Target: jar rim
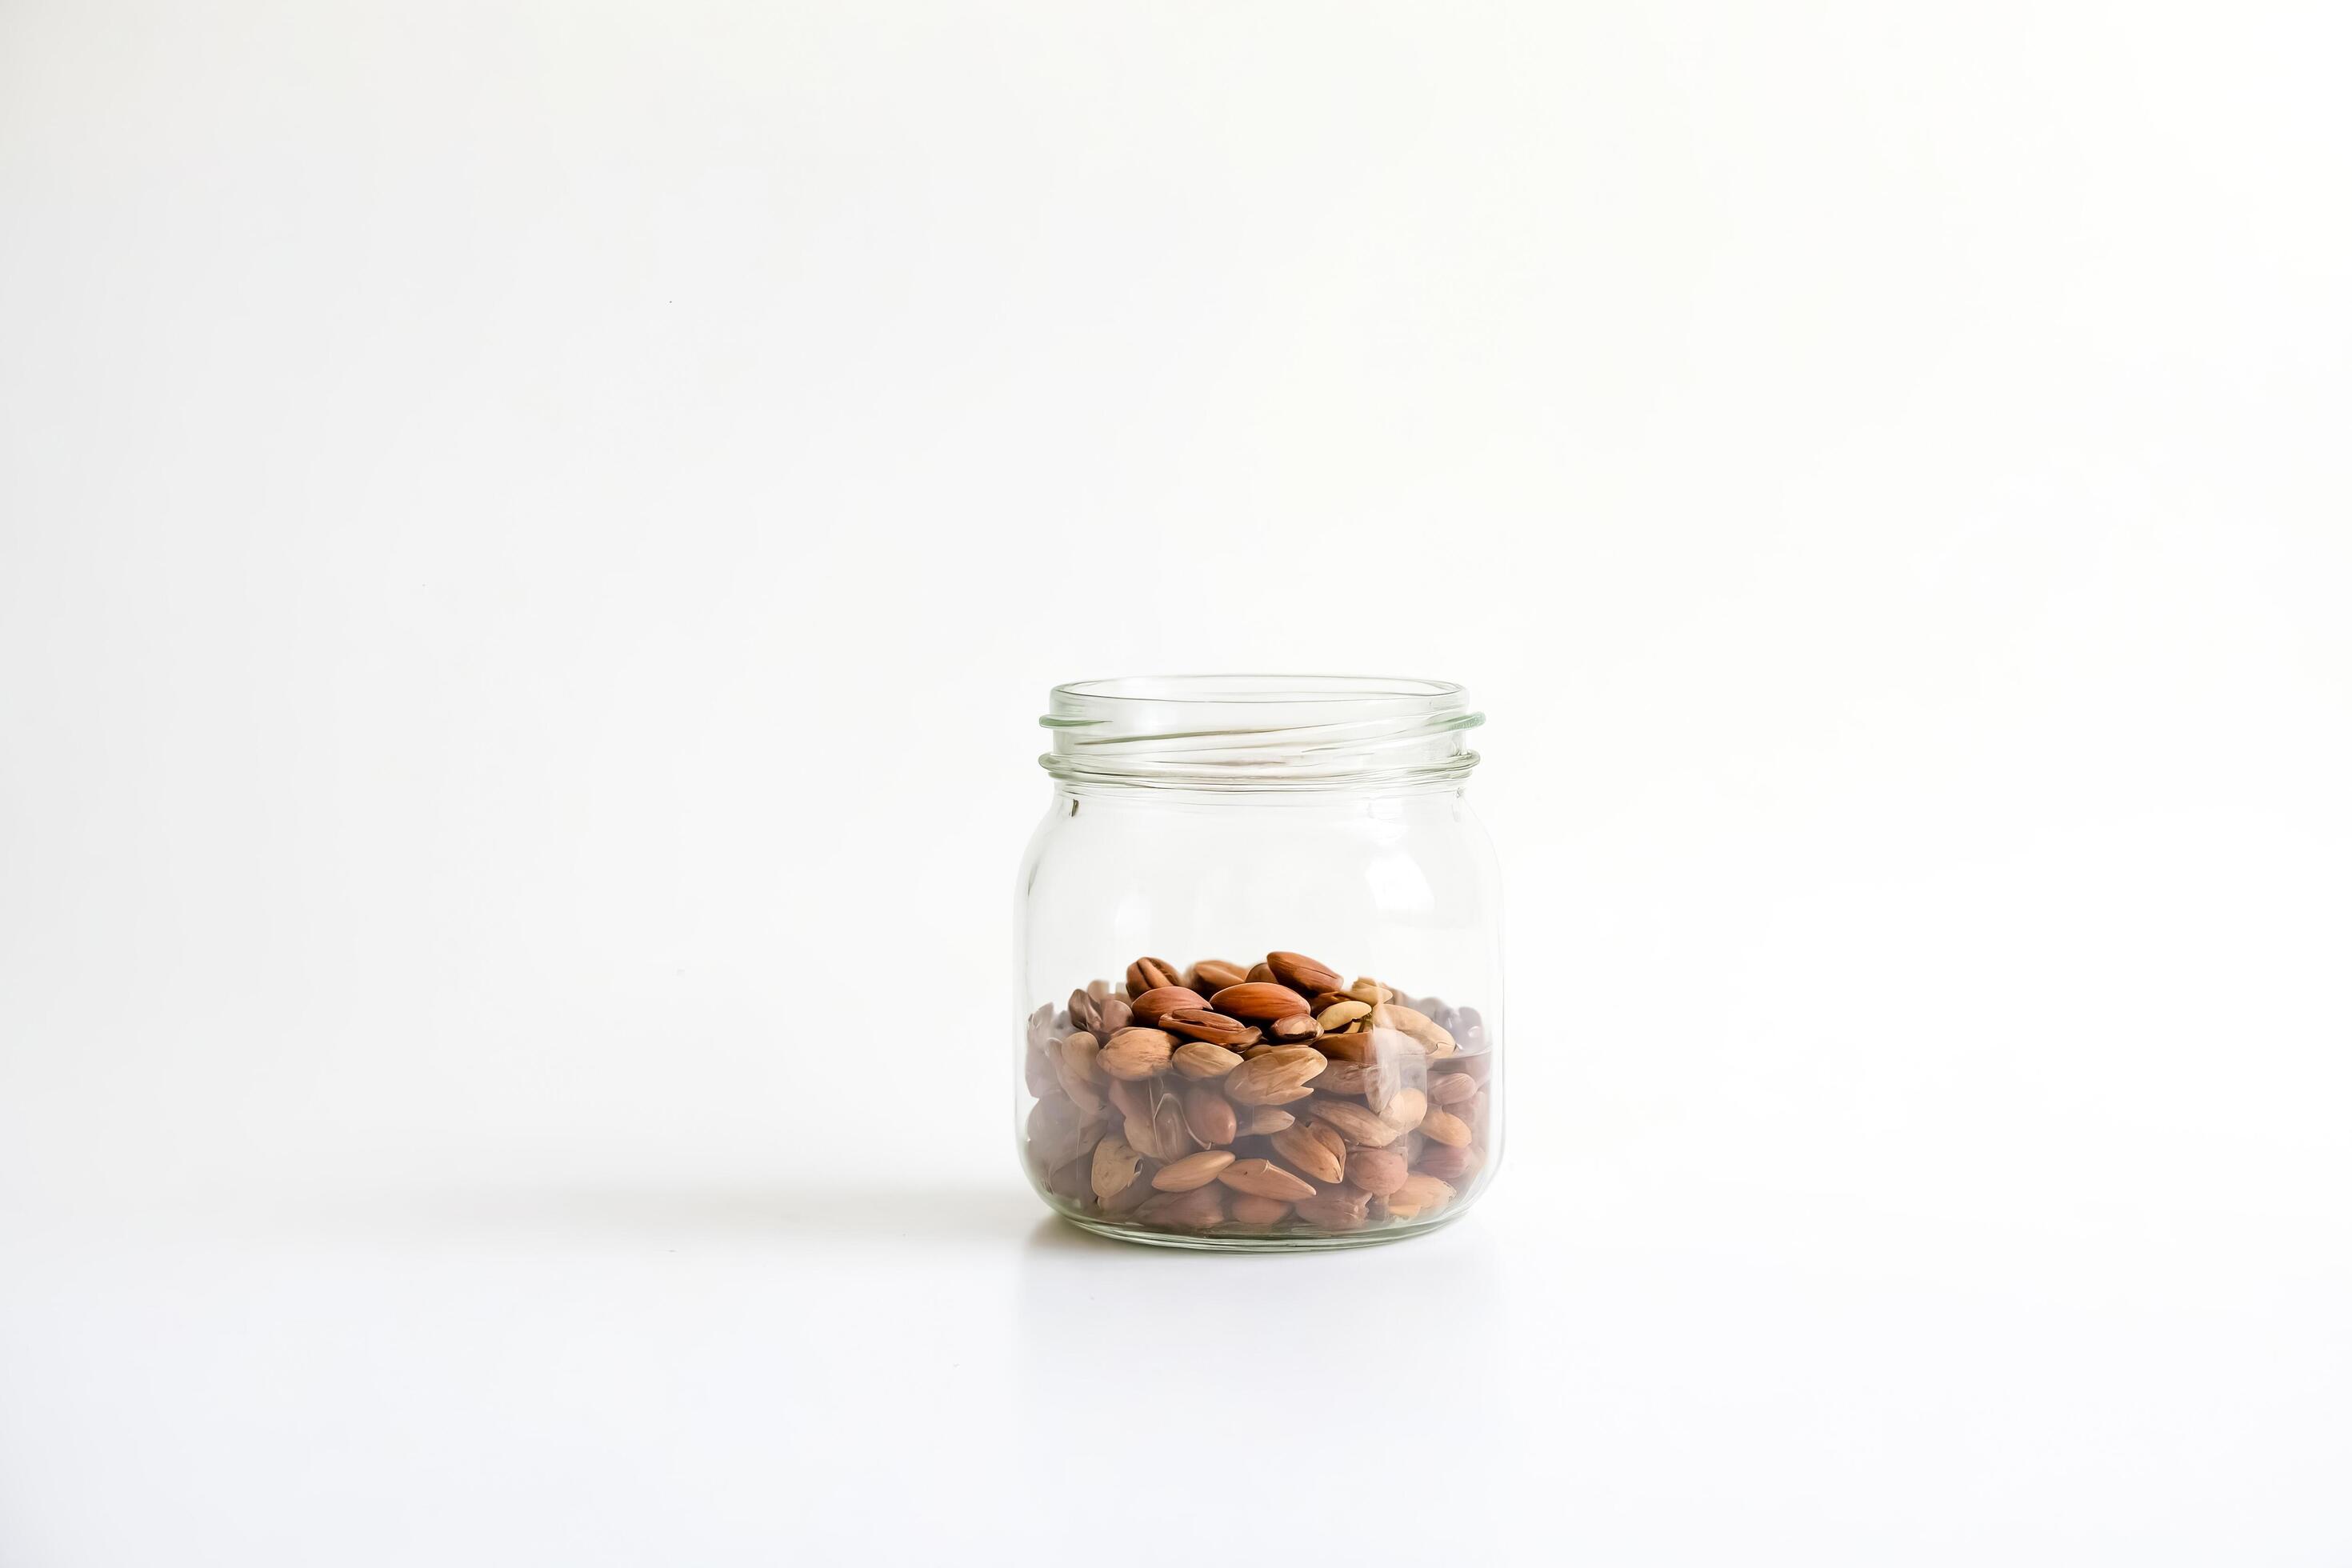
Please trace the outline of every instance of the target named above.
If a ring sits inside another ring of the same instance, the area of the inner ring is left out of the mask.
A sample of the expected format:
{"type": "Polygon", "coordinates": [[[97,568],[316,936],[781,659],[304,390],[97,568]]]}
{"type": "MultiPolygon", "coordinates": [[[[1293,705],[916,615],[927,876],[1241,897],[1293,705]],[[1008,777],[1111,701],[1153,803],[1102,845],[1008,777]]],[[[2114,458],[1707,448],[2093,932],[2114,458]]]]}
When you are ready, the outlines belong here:
{"type": "Polygon", "coordinates": [[[1201,674],[1103,678],[1055,686],[1042,725],[1054,734],[1054,749],[1039,760],[1049,773],[1067,784],[1261,791],[1409,788],[1450,783],[1468,773],[1479,758],[1462,743],[1461,732],[1483,723],[1459,682],[1381,676],[1201,674]]]}

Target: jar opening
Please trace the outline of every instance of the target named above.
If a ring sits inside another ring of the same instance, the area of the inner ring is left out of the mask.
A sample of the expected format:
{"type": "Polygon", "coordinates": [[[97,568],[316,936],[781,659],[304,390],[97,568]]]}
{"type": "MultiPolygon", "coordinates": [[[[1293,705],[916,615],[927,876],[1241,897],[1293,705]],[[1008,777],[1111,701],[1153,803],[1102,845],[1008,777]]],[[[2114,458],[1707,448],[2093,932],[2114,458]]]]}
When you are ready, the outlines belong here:
{"type": "Polygon", "coordinates": [[[1449,681],[1387,677],[1287,675],[1181,675],[1090,679],[1056,686],[1041,723],[1053,733],[1053,749],[1039,760],[1048,772],[1065,783],[1261,791],[1410,787],[1447,783],[1467,774],[1479,759],[1464,743],[1461,733],[1483,722],[1460,685],[1449,681]]]}

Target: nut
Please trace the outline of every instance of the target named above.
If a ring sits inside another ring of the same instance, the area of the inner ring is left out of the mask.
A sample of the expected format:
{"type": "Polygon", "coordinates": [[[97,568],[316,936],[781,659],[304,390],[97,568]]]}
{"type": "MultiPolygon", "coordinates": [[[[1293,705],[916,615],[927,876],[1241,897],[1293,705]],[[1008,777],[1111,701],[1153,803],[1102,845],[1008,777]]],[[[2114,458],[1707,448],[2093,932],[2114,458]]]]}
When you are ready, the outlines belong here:
{"type": "Polygon", "coordinates": [[[1312,1040],[1320,1035],[1322,1029],[1311,1014],[1302,1012],[1274,1020],[1266,1026],[1266,1034],[1276,1039],[1287,1042],[1303,1043],[1312,1040]]]}
{"type": "Polygon", "coordinates": [[[1326,1031],[1337,1030],[1354,1021],[1368,1016],[1371,1010],[1370,1005],[1352,999],[1340,999],[1323,1008],[1318,1016],[1318,1021],[1326,1031]]]}
{"type": "Polygon", "coordinates": [[[1313,959],[1294,952],[1274,952],[1266,955],[1266,964],[1276,979],[1292,989],[1308,995],[1337,988],[1341,977],[1337,972],[1313,959]]]}
{"type": "Polygon", "coordinates": [[[1424,1173],[1414,1173],[1408,1176],[1387,1198],[1390,1212],[1398,1217],[1410,1218],[1434,1212],[1453,1201],[1457,1191],[1443,1179],[1424,1173]]]}
{"type": "Polygon", "coordinates": [[[1343,1184],[1326,1188],[1313,1198],[1298,1202],[1296,1212],[1301,1221],[1326,1230],[1347,1231],[1361,1228],[1367,1222],[1370,1194],[1360,1189],[1343,1184]]]}
{"type": "Polygon", "coordinates": [[[1172,1058],[1173,1068],[1181,1075],[1194,1079],[1207,1079],[1224,1076],[1242,1065],[1242,1058],[1232,1050],[1204,1041],[1193,1040],[1177,1048],[1172,1058]]]}
{"type": "Polygon", "coordinates": [[[1189,1230],[1208,1230],[1224,1222],[1224,1190],[1213,1184],[1182,1192],[1161,1192],[1137,1207],[1136,1217],[1148,1222],[1189,1230]]]}
{"type": "Polygon", "coordinates": [[[1133,1081],[1151,1077],[1167,1069],[1175,1043],[1173,1037],[1160,1029],[1131,1026],[1112,1035],[1097,1057],[1097,1065],[1113,1078],[1133,1081]]]}
{"type": "Polygon", "coordinates": [[[1429,1084],[1428,1096],[1433,1102],[1442,1106],[1453,1107],[1469,1100],[1479,1092],[1478,1083],[1466,1073],[1456,1072],[1433,1077],[1429,1084]]]}
{"type": "Polygon", "coordinates": [[[1296,1118],[1292,1112],[1270,1106],[1260,1106],[1250,1110],[1239,1129],[1242,1133],[1249,1135],[1265,1135],[1278,1131],[1294,1125],[1296,1118]]]}
{"type": "Polygon", "coordinates": [[[1450,1182],[1460,1180],[1474,1173],[1477,1167],[1470,1149],[1433,1144],[1424,1150],[1415,1163],[1420,1171],[1450,1182]]]}
{"type": "Polygon", "coordinates": [[[1202,960],[1194,968],[1192,983],[1196,989],[1217,990],[1244,983],[1248,977],[1247,971],[1242,966],[1216,960],[1202,960]]]}
{"type": "Polygon", "coordinates": [[[1293,1202],[1315,1196],[1317,1189],[1307,1182],[1264,1158],[1236,1161],[1220,1172],[1216,1179],[1235,1190],[1255,1195],[1293,1202]]]}
{"type": "Polygon", "coordinates": [[[1418,1124],[1418,1131],[1433,1142],[1452,1147],[1466,1147],[1471,1140],[1471,1129],[1460,1117],[1442,1108],[1431,1107],[1418,1124]]]}
{"type": "Polygon", "coordinates": [[[1198,1008],[1205,1006],[1205,999],[1191,989],[1180,985],[1160,987],[1148,991],[1134,998],[1132,1008],[1135,1016],[1147,1026],[1160,1026],[1165,1015],[1179,1008],[1198,1008]]]}
{"type": "Polygon", "coordinates": [[[1288,1202],[1248,1194],[1236,1194],[1230,1203],[1230,1213],[1234,1223],[1255,1226],[1269,1226],[1278,1223],[1291,1213],[1292,1206],[1288,1202]]]}
{"type": "Polygon", "coordinates": [[[1403,1130],[1391,1125],[1363,1106],[1346,1100],[1330,1100],[1318,1097],[1307,1109],[1310,1117],[1331,1126],[1350,1145],[1382,1149],[1395,1141],[1403,1130]]]}
{"type": "Polygon", "coordinates": [[[1091,1167],[1091,1186],[1098,1200],[1108,1202],[1127,1190],[1138,1174],[1141,1161],[1139,1152],[1125,1140],[1118,1135],[1106,1136],[1095,1148],[1091,1167]]]}
{"type": "Polygon", "coordinates": [[[1234,1155],[1227,1150],[1207,1149],[1174,1161],[1162,1167],[1150,1177],[1153,1187],[1164,1192],[1188,1192],[1214,1182],[1222,1171],[1234,1163],[1234,1155]]]}
{"type": "Polygon", "coordinates": [[[1349,1183],[1373,1195],[1384,1197],[1394,1192],[1404,1183],[1409,1173],[1407,1163],[1402,1155],[1391,1149],[1363,1149],[1352,1154],[1346,1163],[1345,1176],[1349,1183]]]}
{"type": "Polygon", "coordinates": [[[1388,988],[1370,979],[1360,977],[1346,990],[1346,994],[1354,999],[1373,1005],[1390,1001],[1395,994],[1388,988]]]}
{"type": "Polygon", "coordinates": [[[1251,1058],[1225,1078],[1225,1092],[1239,1104],[1255,1106],[1278,1105],[1307,1098],[1312,1091],[1306,1085],[1325,1068],[1328,1059],[1309,1047],[1280,1047],[1251,1058]]]}
{"type": "Polygon", "coordinates": [[[1274,983],[1276,978],[1270,966],[1262,962],[1252,966],[1246,973],[1244,979],[1250,983],[1274,983]]]}
{"type": "Polygon", "coordinates": [[[1256,1027],[1202,1006],[1178,1008],[1165,1015],[1159,1020],[1159,1026],[1175,1034],[1234,1049],[1257,1043],[1262,1032],[1256,1027]]]}
{"type": "Polygon", "coordinates": [[[1202,1144],[1213,1147],[1231,1144],[1239,1131],[1238,1120],[1233,1104],[1214,1086],[1198,1086],[1187,1090],[1184,1099],[1186,1125],[1192,1137],[1202,1144]]]}
{"type": "Polygon", "coordinates": [[[1274,1152],[1313,1182],[1336,1183],[1341,1180],[1345,1170],[1345,1146],[1337,1134],[1319,1125],[1296,1126],[1272,1135],[1274,1152]]]}
{"type": "Polygon", "coordinates": [[[1286,986],[1265,983],[1251,982],[1221,989],[1210,999],[1213,1010],[1246,1021],[1265,1022],[1309,1011],[1307,998],[1286,986]]]}
{"type": "Polygon", "coordinates": [[[1181,984],[1181,970],[1164,959],[1143,957],[1128,965],[1125,977],[1129,998],[1138,997],[1154,988],[1181,984]]]}
{"type": "Polygon", "coordinates": [[[1398,1002],[1374,1006],[1370,1019],[1373,1026],[1397,1027],[1433,1055],[1450,1055],[1456,1049],[1456,1044],[1451,1033],[1417,1010],[1398,1002]]]}
{"type": "Polygon", "coordinates": [[[1095,1063],[1099,1046],[1097,1037],[1090,1033],[1079,1030],[1059,1041],[1058,1049],[1066,1079],[1073,1078],[1087,1084],[1100,1085],[1104,1076],[1095,1063]]]}
{"type": "Polygon", "coordinates": [[[1429,1099],[1425,1092],[1418,1089],[1400,1089],[1378,1112],[1383,1121],[1402,1131],[1412,1130],[1419,1126],[1429,1110],[1429,1099]]]}

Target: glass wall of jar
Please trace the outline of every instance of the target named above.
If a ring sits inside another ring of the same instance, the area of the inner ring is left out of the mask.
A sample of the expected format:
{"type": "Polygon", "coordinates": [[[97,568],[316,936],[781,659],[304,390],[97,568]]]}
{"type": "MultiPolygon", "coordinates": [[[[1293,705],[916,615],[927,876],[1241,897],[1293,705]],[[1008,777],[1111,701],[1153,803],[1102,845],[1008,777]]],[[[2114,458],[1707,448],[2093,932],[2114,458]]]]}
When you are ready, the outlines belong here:
{"type": "Polygon", "coordinates": [[[1492,848],[1463,796],[1476,758],[1465,734],[1483,721],[1456,684],[1383,678],[1200,676],[1089,680],[1055,688],[1045,717],[1054,795],[1020,875],[1017,1145],[1035,1188],[1056,1212],[1091,1231],[1139,1242],[1215,1249],[1275,1250],[1356,1246],[1423,1233],[1461,1215],[1492,1177],[1500,1150],[1502,1014],[1497,879],[1492,848]]]}

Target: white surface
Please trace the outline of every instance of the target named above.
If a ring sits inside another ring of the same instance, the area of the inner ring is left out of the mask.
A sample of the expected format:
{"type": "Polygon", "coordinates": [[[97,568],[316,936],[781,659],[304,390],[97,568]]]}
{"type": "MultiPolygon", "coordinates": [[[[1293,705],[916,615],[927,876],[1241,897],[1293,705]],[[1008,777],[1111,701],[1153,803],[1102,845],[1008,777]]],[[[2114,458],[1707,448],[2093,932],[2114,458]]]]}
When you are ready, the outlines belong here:
{"type": "Polygon", "coordinates": [[[2335,7],[1866,5],[154,6],[11,1],[0,35],[0,1564],[1441,1562],[2320,1564],[2352,1563],[2347,743],[2347,142],[2335,7]],[[1512,877],[1513,1144],[1493,1198],[1441,1238],[1344,1258],[1227,1261],[1108,1249],[1043,1226],[1008,1152],[1008,883],[1045,790],[1032,721],[1055,678],[1248,667],[1404,670],[1468,680],[1491,715],[1478,793],[1512,877]]]}

